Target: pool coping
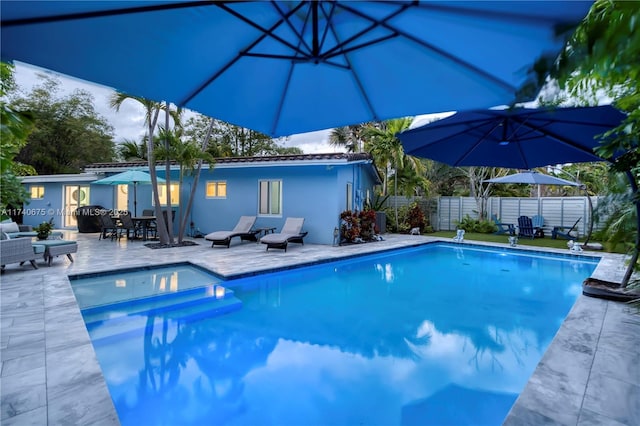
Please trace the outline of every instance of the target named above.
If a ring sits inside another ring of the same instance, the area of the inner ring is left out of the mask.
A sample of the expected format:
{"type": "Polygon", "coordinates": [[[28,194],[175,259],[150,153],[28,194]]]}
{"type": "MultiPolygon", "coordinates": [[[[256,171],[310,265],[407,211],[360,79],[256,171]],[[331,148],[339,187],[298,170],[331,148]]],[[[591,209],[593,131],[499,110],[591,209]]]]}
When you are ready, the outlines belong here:
{"type": "MultiPolygon", "coordinates": [[[[2,308],[2,373],[0,377],[3,424],[120,424],[73,292],[65,269],[63,274],[35,274],[25,281],[20,274],[28,275],[25,270],[14,276],[16,280],[8,280],[3,276],[1,304],[2,308]],[[40,331],[36,323],[42,323],[40,331]]],[[[601,385],[603,373],[598,371],[599,354],[611,355],[610,346],[621,317],[630,330],[628,342],[639,344],[640,321],[621,304],[580,295],[504,422],[508,425],[541,423],[582,424],[581,419],[600,418],[611,424],[630,424],[637,419],[638,409],[616,409],[617,413],[594,408],[590,379],[601,385]],[[570,360],[568,372],[564,364],[570,360]]],[[[417,246],[429,242],[450,241],[425,237],[418,238],[402,236],[403,242],[392,247],[374,244],[330,252],[325,261],[330,261],[405,247],[417,246]]],[[[610,279],[624,269],[624,256],[597,252],[600,261],[592,277],[610,279]]],[[[628,377],[623,383],[632,395],[638,395],[639,383],[629,383],[628,377]]],[[[211,270],[205,259],[190,259],[189,263],[211,270]]],[[[504,245],[472,242],[467,245],[511,248],[504,245]]],[[[530,250],[525,250],[559,254],[563,252],[551,249],[530,250]]],[[[293,268],[302,265],[293,259],[293,268]]],[[[605,371],[608,380],[612,373],[605,371]]],[[[616,385],[621,381],[614,377],[616,385]]]]}

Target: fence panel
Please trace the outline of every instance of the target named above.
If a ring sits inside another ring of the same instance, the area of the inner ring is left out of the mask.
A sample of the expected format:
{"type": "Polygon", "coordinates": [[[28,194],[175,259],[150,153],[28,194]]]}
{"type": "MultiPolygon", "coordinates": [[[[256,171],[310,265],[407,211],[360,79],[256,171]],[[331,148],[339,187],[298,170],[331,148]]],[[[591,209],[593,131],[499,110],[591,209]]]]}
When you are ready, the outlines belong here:
{"type": "MultiPolygon", "coordinates": [[[[545,218],[544,226],[545,234],[550,235],[554,226],[571,227],[581,217],[578,227],[580,236],[584,236],[588,230],[589,223],[591,219],[587,197],[579,196],[577,197],[543,197],[539,198],[491,197],[487,200],[487,215],[489,219],[493,213],[504,223],[509,223],[517,225],[519,216],[527,216],[531,217],[540,214],[545,218]]],[[[458,223],[466,214],[473,218],[478,218],[477,204],[473,197],[443,197],[434,198],[436,199],[397,197],[398,207],[407,205],[414,201],[418,201],[426,215],[430,215],[430,222],[435,230],[455,230],[458,223]]],[[[385,205],[392,208],[396,200],[390,196],[385,205]]],[[[597,196],[591,198],[594,210],[597,206],[599,200],[597,196]]],[[[598,223],[594,223],[594,230],[599,229],[598,223]]]]}

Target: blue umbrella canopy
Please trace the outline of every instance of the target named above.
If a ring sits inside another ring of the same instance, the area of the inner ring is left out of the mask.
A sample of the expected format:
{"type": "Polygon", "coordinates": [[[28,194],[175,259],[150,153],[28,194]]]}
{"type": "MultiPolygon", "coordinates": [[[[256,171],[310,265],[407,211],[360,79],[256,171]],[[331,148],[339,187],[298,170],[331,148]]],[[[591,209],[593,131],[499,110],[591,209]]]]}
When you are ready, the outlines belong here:
{"type": "Polygon", "coordinates": [[[540,57],[556,56],[565,43],[558,34],[578,23],[587,13],[592,1],[533,2],[437,1],[261,1],[238,2],[215,1],[189,2],[167,1],[4,1],[0,2],[1,60],[17,60],[108,86],[119,91],[157,101],[167,101],[222,120],[276,136],[280,136],[364,122],[432,112],[488,107],[514,102],[518,90],[533,83],[527,72],[540,57]]]}
{"type": "Polygon", "coordinates": [[[501,177],[485,180],[483,182],[490,183],[517,184],[551,185],[566,186],[581,186],[581,184],[576,182],[571,181],[544,174],[534,171],[526,171],[508,175],[501,177]]]}
{"type": "MultiPolygon", "coordinates": [[[[134,185],[134,216],[137,216],[137,184],[150,184],[152,183],[150,174],[146,172],[138,170],[127,170],[127,171],[112,175],[96,181],[92,182],[93,184],[112,185],[127,185],[131,184],[134,185]]],[[[163,183],[166,181],[162,178],[158,177],[157,179],[159,183],[163,183]]]]}
{"type": "Polygon", "coordinates": [[[527,169],[554,164],[605,161],[594,153],[594,149],[600,145],[599,136],[619,125],[626,115],[611,106],[597,107],[545,108],[534,109],[520,108],[500,110],[476,110],[459,112],[447,118],[405,131],[398,135],[407,154],[431,159],[453,166],[482,166],[527,169]]]}

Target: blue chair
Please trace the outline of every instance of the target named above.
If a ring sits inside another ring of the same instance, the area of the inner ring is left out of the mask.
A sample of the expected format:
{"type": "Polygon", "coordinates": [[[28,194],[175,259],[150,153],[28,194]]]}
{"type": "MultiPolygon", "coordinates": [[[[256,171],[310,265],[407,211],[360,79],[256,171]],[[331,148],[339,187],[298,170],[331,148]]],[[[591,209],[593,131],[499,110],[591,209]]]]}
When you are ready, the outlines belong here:
{"type": "Polygon", "coordinates": [[[535,231],[532,222],[531,218],[527,216],[520,216],[518,219],[518,236],[521,237],[533,239],[535,238],[535,231]]]}
{"type": "Polygon", "coordinates": [[[556,239],[557,237],[561,237],[570,240],[578,240],[579,235],[578,231],[577,226],[581,219],[580,217],[573,225],[572,227],[565,231],[566,227],[555,226],[552,231],[552,239],[556,239]]]}
{"type": "Polygon", "coordinates": [[[515,227],[513,224],[509,224],[503,223],[499,220],[495,214],[494,213],[491,217],[497,227],[497,231],[493,233],[495,234],[493,235],[503,235],[501,234],[515,235],[515,227]]]}
{"type": "Polygon", "coordinates": [[[537,215],[532,217],[532,223],[536,237],[543,238],[544,238],[544,231],[543,229],[545,220],[543,216],[539,215],[537,215]]]}

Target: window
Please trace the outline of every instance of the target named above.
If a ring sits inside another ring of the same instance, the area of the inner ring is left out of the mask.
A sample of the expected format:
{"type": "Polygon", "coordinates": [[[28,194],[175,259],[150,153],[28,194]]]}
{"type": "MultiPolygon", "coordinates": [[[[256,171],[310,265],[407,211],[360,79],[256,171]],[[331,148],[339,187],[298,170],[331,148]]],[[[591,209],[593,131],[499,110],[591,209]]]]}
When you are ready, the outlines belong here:
{"type": "MultiPolygon", "coordinates": [[[[171,205],[179,205],[179,194],[180,196],[179,188],[179,184],[171,184],[171,205]]],[[[158,184],[158,191],[161,205],[166,205],[166,184],[158,184]]],[[[153,204],[153,197],[152,202],[153,204]]]]}
{"type": "Polygon", "coordinates": [[[44,198],[44,186],[31,186],[30,191],[31,199],[40,199],[44,198]]]}
{"type": "Polygon", "coordinates": [[[353,192],[352,183],[348,182],[346,186],[346,210],[351,210],[353,207],[353,192]]]}
{"type": "Polygon", "coordinates": [[[207,181],[206,184],[206,198],[225,198],[227,194],[227,185],[226,181],[207,181]]]}
{"type": "Polygon", "coordinates": [[[259,215],[282,215],[282,182],[279,180],[265,180],[259,182],[259,215]]]}

